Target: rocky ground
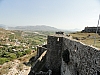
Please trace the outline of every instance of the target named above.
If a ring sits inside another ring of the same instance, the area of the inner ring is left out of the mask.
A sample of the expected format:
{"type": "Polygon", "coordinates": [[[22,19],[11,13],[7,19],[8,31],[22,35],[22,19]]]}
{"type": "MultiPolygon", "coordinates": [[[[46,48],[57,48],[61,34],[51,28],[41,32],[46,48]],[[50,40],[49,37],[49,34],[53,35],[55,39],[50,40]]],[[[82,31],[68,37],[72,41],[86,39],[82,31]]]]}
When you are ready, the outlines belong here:
{"type": "Polygon", "coordinates": [[[6,66],[10,65],[8,66],[10,67],[6,68],[6,73],[1,75],[28,75],[29,71],[30,71],[30,67],[28,66],[26,66],[23,64],[18,60],[14,60],[13,62],[10,62],[3,65],[3,67],[6,66]]]}
{"type": "Polygon", "coordinates": [[[0,65],[0,75],[28,75],[28,74],[30,71],[31,67],[30,66],[26,66],[26,65],[22,63],[27,62],[28,62],[30,58],[36,54],[36,52],[30,55],[25,55],[25,56],[18,59],[16,59],[12,61],[5,63],[2,65],[0,65]]]}
{"type": "Polygon", "coordinates": [[[25,65],[18,60],[16,60],[3,64],[0,72],[0,75],[28,75],[29,71],[30,71],[30,67],[25,65]]]}

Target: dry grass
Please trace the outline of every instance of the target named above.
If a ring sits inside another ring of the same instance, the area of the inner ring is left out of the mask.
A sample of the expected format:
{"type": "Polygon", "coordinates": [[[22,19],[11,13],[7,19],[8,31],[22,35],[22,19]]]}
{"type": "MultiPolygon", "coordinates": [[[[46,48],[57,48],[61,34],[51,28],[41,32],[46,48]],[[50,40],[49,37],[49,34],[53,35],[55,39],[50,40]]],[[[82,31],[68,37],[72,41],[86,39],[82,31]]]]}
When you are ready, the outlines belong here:
{"type": "Polygon", "coordinates": [[[17,68],[19,71],[23,70],[24,66],[25,65],[20,63],[17,67],[17,68]]]}
{"type": "Polygon", "coordinates": [[[89,45],[92,45],[98,48],[100,48],[100,35],[94,33],[81,33],[82,32],[72,33],[70,34],[73,37],[73,39],[79,40],[77,40],[89,45]],[[94,39],[95,39],[95,44],[94,44],[94,39]],[[96,38],[96,39],[95,38],[96,38]]]}
{"type": "Polygon", "coordinates": [[[31,57],[36,56],[37,52],[36,50],[34,53],[28,54],[22,57],[18,58],[18,61],[19,59],[21,63],[26,62],[28,62],[31,57]]]}
{"type": "Polygon", "coordinates": [[[2,68],[0,70],[0,75],[2,75],[6,73],[8,73],[9,69],[12,68],[12,63],[10,62],[5,64],[7,65],[6,66],[2,66],[2,68]]]}

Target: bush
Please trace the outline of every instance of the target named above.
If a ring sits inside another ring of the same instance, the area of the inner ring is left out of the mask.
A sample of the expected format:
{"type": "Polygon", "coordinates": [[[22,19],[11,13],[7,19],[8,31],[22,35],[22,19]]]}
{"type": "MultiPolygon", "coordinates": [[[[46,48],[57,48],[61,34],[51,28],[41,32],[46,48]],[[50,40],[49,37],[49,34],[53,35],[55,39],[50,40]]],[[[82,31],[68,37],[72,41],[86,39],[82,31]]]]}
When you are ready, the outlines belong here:
{"type": "Polygon", "coordinates": [[[30,54],[31,52],[31,50],[29,49],[27,50],[25,50],[26,55],[27,54],[30,54]]]}
{"type": "Polygon", "coordinates": [[[7,62],[11,61],[7,58],[0,58],[0,64],[2,64],[6,62],[7,62]]]}
{"type": "Polygon", "coordinates": [[[18,51],[16,54],[17,58],[19,58],[19,57],[23,56],[22,52],[18,51]]]}
{"type": "Polygon", "coordinates": [[[73,37],[73,39],[80,40],[78,37],[73,37]]]}
{"type": "Polygon", "coordinates": [[[9,56],[11,60],[14,59],[18,58],[17,57],[16,54],[12,53],[10,53],[9,56]]]}

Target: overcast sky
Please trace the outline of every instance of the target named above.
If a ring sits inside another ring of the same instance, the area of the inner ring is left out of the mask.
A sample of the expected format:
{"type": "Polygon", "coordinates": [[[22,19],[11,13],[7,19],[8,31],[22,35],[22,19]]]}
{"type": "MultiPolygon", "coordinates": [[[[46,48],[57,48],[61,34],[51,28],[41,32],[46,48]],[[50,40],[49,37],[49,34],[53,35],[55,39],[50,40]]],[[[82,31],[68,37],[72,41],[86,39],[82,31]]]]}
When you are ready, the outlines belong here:
{"type": "Polygon", "coordinates": [[[3,24],[9,26],[23,26],[30,25],[28,26],[37,25],[46,25],[54,27],[61,29],[76,29],[74,28],[80,29],[84,29],[84,27],[89,26],[97,26],[98,18],[99,20],[100,8],[100,0],[0,0],[0,24],[3,24]]]}

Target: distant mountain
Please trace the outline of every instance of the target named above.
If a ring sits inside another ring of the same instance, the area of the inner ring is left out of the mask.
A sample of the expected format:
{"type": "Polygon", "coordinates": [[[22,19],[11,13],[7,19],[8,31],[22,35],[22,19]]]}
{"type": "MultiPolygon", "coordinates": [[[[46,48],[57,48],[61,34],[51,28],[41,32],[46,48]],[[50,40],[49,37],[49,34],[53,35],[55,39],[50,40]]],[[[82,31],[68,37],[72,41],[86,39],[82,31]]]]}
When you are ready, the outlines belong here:
{"type": "Polygon", "coordinates": [[[35,26],[22,26],[10,27],[7,29],[12,30],[24,30],[37,31],[57,31],[61,30],[50,26],[41,25],[37,25],[35,26]]]}
{"type": "Polygon", "coordinates": [[[69,31],[76,32],[77,31],[81,31],[81,29],[76,28],[74,29],[67,30],[69,31]]]}
{"type": "Polygon", "coordinates": [[[16,30],[29,31],[58,31],[69,32],[67,33],[71,32],[80,31],[79,29],[73,29],[67,30],[63,29],[65,30],[61,29],[58,29],[54,27],[43,25],[29,26],[18,26],[14,27],[10,26],[12,27],[7,27],[7,25],[1,24],[0,23],[0,28],[2,28],[8,30],[16,30]]]}
{"type": "Polygon", "coordinates": [[[7,25],[2,24],[0,24],[0,28],[4,28],[5,30],[6,26],[7,25]]]}

